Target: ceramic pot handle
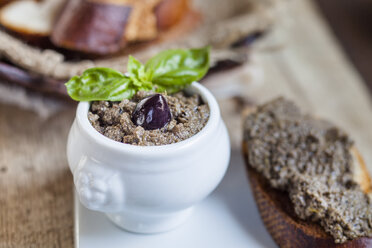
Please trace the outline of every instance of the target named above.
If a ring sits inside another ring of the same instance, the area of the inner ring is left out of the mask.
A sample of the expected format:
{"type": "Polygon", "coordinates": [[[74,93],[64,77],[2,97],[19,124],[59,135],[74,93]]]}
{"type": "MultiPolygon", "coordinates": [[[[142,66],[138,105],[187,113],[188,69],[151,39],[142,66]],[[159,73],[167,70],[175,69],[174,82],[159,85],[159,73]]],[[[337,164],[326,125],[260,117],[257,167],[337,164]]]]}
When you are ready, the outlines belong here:
{"type": "Polygon", "coordinates": [[[110,169],[105,165],[86,157],[81,158],[77,167],[73,172],[75,186],[81,202],[83,205],[89,209],[105,212],[119,212],[123,209],[125,201],[125,192],[123,183],[121,178],[119,172],[110,169]]]}

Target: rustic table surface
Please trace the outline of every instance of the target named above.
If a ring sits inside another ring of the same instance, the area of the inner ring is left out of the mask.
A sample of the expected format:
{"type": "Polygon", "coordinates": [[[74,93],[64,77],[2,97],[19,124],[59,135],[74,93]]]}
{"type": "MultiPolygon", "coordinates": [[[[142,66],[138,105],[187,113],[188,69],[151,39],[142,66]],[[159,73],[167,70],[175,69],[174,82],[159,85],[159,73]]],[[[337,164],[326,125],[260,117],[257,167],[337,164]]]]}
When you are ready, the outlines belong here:
{"type": "MultiPolygon", "coordinates": [[[[68,107],[45,120],[31,112],[0,103],[0,248],[21,247],[73,247],[73,180],[66,161],[65,150],[67,135],[74,116],[74,107],[68,107]]],[[[251,84],[249,75],[241,70],[239,80],[247,80],[248,90],[242,93],[252,102],[262,102],[279,95],[284,95],[294,100],[305,109],[337,123],[348,132],[355,140],[368,165],[372,166],[372,155],[369,151],[372,146],[372,104],[367,88],[359,75],[345,56],[320,14],[311,1],[292,1],[283,15],[290,16],[287,20],[278,23],[276,31],[272,35],[276,45],[269,51],[264,49],[255,55],[255,62],[264,69],[264,77],[262,82],[251,84]]],[[[238,149],[240,122],[237,118],[231,121],[228,106],[223,108],[233,141],[233,149],[238,149]]]]}
{"type": "Polygon", "coordinates": [[[372,28],[372,2],[369,0],[355,0],[351,1],[347,0],[316,0],[320,7],[322,12],[331,25],[333,30],[349,57],[361,74],[372,93],[372,28]]]}

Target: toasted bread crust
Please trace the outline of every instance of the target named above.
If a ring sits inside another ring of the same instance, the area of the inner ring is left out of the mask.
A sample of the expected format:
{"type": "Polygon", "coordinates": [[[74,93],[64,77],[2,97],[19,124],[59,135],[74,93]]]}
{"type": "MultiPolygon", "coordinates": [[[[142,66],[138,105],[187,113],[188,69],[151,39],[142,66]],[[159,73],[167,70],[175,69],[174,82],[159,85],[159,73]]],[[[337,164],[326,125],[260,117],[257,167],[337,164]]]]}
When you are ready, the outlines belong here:
{"type": "Polygon", "coordinates": [[[355,146],[353,147],[352,147],[350,152],[351,152],[354,161],[353,166],[354,180],[360,185],[362,190],[367,194],[371,193],[372,189],[371,183],[371,179],[367,168],[365,163],[361,155],[355,146]]]}
{"type": "MultiPolygon", "coordinates": [[[[336,244],[331,236],[324,231],[319,224],[312,222],[299,219],[295,214],[291,203],[288,194],[282,191],[277,190],[271,187],[265,179],[249,165],[248,158],[248,145],[243,141],[242,150],[247,168],[249,178],[253,194],[262,219],[267,229],[277,244],[281,247],[297,247],[306,248],[310,247],[327,248],[337,247],[338,248],[355,248],[372,247],[372,239],[365,237],[356,239],[340,244],[336,244]]],[[[360,162],[364,160],[358,159],[359,166],[363,171],[367,171],[364,163],[360,162]]],[[[367,172],[367,179],[362,180],[365,184],[369,183],[369,190],[370,188],[370,179],[367,172]]]]}
{"type": "Polygon", "coordinates": [[[181,21],[190,11],[188,7],[188,0],[156,0],[146,1],[124,0],[92,0],[88,1],[78,0],[79,1],[68,2],[57,21],[51,35],[51,39],[54,45],[64,48],[91,54],[105,55],[117,52],[124,48],[128,48],[136,42],[149,42],[160,36],[160,31],[164,31],[181,21]],[[74,24],[79,23],[79,25],[74,24]]]}

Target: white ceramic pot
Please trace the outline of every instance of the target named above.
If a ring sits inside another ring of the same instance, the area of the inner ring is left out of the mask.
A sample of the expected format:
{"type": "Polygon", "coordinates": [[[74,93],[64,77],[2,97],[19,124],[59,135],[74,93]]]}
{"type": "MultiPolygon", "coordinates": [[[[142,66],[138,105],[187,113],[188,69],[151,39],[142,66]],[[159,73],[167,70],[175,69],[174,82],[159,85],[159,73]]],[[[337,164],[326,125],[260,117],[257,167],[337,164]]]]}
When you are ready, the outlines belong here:
{"type": "Polygon", "coordinates": [[[212,94],[203,86],[198,83],[193,83],[187,90],[200,95],[210,108],[210,116],[206,125],[199,133],[188,139],[174,144],[158,146],[138,146],[120,143],[110,139],[97,132],[90,123],[87,117],[90,102],[82,102],[78,105],[75,119],[69,134],[67,148],[68,163],[73,174],[76,190],[82,204],[89,209],[103,212],[117,225],[127,230],[142,233],[154,233],[167,231],[184,222],[190,214],[195,203],[199,202],[213,191],[222,179],[227,169],[230,157],[230,145],[227,130],[221,117],[218,105],[212,94]]]}

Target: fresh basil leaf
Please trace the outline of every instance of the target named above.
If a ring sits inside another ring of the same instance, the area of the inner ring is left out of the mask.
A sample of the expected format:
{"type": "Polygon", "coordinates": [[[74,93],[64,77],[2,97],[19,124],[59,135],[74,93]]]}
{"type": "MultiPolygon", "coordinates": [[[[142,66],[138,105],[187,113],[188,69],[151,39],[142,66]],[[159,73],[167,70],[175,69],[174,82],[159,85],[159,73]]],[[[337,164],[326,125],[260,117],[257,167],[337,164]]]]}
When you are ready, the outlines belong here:
{"type": "Polygon", "coordinates": [[[133,57],[129,56],[127,68],[128,73],[125,75],[115,70],[107,68],[92,68],[87,70],[80,76],[76,76],[72,78],[65,84],[68,92],[72,99],[79,101],[93,101],[97,100],[120,101],[126,98],[130,98],[137,92],[142,90],[147,91],[153,90],[159,92],[163,92],[174,93],[180,91],[193,82],[199,80],[205,75],[209,68],[209,46],[201,49],[181,50],[182,49],[172,50],[168,50],[160,53],[151,59],[144,65],[133,57]]]}
{"type": "Polygon", "coordinates": [[[132,56],[129,56],[127,68],[129,78],[132,80],[134,87],[135,85],[138,89],[139,90],[143,90],[147,91],[152,90],[153,86],[152,82],[149,80],[148,76],[145,72],[145,66],[132,56]]]}
{"type": "Polygon", "coordinates": [[[188,84],[186,85],[180,85],[166,86],[162,86],[158,85],[155,87],[155,91],[159,93],[166,92],[168,93],[166,94],[171,94],[176,93],[183,90],[188,84]]]}
{"type": "Polygon", "coordinates": [[[128,74],[133,75],[138,75],[138,70],[142,67],[144,67],[141,62],[140,62],[132,56],[130,55],[128,59],[127,69],[128,73],[128,74]]]}
{"type": "Polygon", "coordinates": [[[107,68],[92,68],[83,72],[82,76],[75,76],[66,83],[67,91],[71,98],[78,101],[93,101],[97,100],[120,101],[125,98],[131,98],[136,92],[134,88],[130,79],[121,73],[115,70],[107,68]]]}
{"type": "Polygon", "coordinates": [[[160,89],[164,89],[170,93],[172,93],[181,90],[191,83],[200,79],[205,75],[209,68],[209,47],[204,47],[206,48],[184,50],[180,49],[163,51],[148,61],[145,66],[145,71],[151,81],[160,89]]]}
{"type": "Polygon", "coordinates": [[[141,83],[140,73],[142,77],[142,75],[144,72],[144,66],[137,60],[132,56],[129,56],[127,67],[127,73],[129,77],[133,82],[134,85],[141,88],[142,82],[141,83]]]}

